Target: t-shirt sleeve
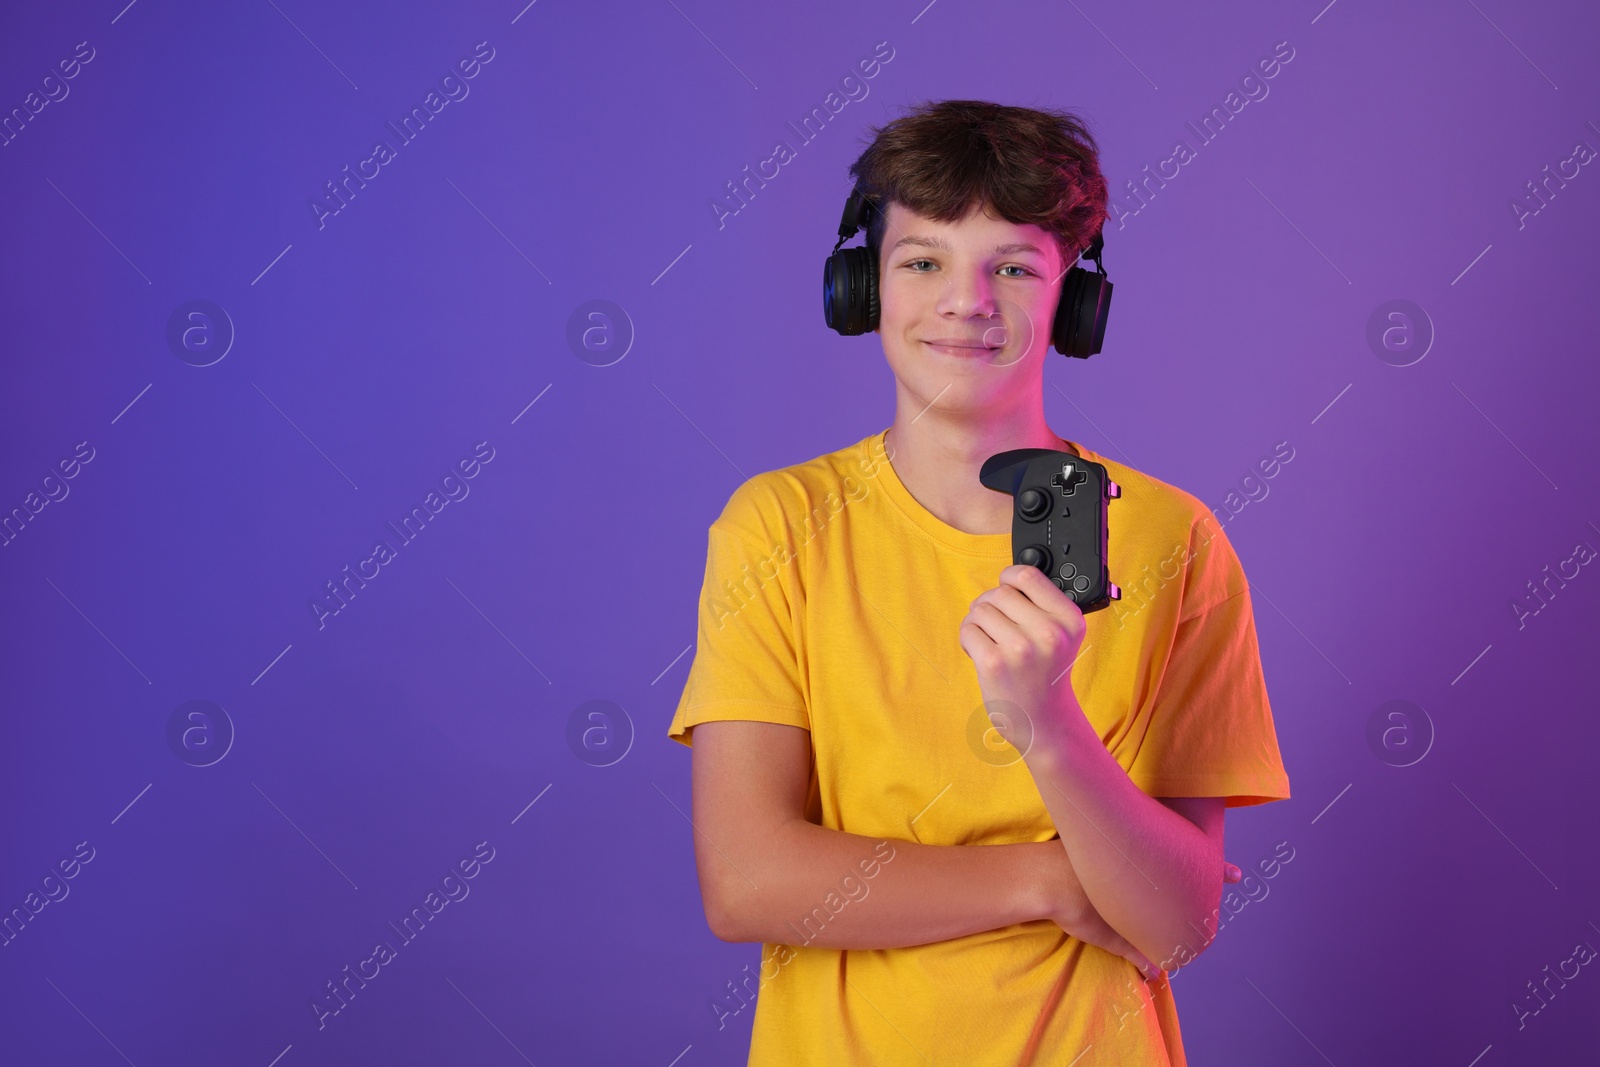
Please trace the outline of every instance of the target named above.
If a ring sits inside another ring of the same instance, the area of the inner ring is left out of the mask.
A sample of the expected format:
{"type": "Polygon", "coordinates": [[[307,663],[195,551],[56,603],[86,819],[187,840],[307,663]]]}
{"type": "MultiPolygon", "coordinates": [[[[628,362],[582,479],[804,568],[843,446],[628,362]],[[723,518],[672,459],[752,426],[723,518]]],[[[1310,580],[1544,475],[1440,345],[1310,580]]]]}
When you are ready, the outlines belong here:
{"type": "Polygon", "coordinates": [[[1281,757],[1262,670],[1249,586],[1237,555],[1218,524],[1208,513],[1191,527],[1189,573],[1185,576],[1178,624],[1154,695],[1150,724],[1129,773],[1134,783],[1151,796],[1223,796],[1227,808],[1290,798],[1288,776],[1281,757]]]}
{"type": "Polygon", "coordinates": [[[795,625],[799,592],[797,569],[786,540],[762,531],[782,527],[781,522],[741,521],[757,497],[749,491],[736,493],[723,513],[709,528],[706,564],[698,611],[696,650],[688,678],[669,728],[668,737],[690,747],[693,725],[718,720],[754,720],[810,728],[795,625]],[[761,539],[776,541],[761,548],[761,539]]]}

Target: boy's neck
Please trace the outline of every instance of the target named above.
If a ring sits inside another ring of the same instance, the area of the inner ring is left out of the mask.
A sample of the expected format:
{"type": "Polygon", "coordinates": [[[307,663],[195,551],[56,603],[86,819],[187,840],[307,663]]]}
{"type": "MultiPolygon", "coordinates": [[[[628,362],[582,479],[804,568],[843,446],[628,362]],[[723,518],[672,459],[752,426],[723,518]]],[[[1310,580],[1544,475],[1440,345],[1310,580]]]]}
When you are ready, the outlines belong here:
{"type": "Polygon", "coordinates": [[[1048,427],[1041,410],[1017,413],[1014,417],[1000,418],[989,415],[978,419],[951,415],[930,407],[919,414],[898,410],[887,435],[886,448],[896,476],[918,502],[943,522],[966,533],[984,535],[1011,533],[1013,498],[984,487],[977,477],[983,463],[995,453],[1020,448],[1068,449],[1066,444],[1048,427]]]}

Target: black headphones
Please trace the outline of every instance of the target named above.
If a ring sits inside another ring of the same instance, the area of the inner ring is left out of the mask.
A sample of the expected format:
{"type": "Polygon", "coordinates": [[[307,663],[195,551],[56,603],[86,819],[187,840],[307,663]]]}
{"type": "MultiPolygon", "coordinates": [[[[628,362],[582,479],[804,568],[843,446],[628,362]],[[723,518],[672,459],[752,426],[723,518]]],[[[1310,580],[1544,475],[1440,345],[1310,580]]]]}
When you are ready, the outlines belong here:
{"type": "MultiPolygon", "coordinates": [[[[847,200],[838,230],[839,238],[824,267],[824,312],[827,325],[842,335],[851,336],[873,331],[878,325],[880,307],[877,283],[877,250],[868,247],[840,248],[844,241],[866,226],[867,212],[876,209],[857,186],[847,200]]],[[[1061,355],[1086,358],[1101,351],[1113,287],[1101,262],[1103,239],[1098,231],[1078,258],[1094,261],[1098,274],[1073,265],[1065,275],[1051,333],[1051,344],[1061,355]]]]}

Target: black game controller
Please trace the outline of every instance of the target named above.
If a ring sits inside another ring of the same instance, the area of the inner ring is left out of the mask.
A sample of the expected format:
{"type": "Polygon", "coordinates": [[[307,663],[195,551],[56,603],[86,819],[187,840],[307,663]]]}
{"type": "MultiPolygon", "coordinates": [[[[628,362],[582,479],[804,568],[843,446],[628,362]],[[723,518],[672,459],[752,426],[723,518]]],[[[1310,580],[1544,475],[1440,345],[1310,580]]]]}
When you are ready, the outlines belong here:
{"type": "Polygon", "coordinates": [[[1015,497],[1012,539],[1015,563],[1038,567],[1086,613],[1102,608],[1120,597],[1120,588],[1110,581],[1107,562],[1109,500],[1120,497],[1120,487],[1110,479],[1105,466],[1064,451],[1026,447],[999,453],[984,461],[979,476],[983,486],[1015,497]]]}

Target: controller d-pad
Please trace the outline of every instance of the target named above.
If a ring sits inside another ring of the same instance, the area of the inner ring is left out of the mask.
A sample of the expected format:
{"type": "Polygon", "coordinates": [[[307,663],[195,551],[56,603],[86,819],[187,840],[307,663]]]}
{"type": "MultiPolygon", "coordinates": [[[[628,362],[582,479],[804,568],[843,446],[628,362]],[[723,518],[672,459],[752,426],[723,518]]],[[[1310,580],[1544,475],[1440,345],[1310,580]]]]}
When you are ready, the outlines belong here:
{"type": "Polygon", "coordinates": [[[1062,495],[1068,497],[1073,495],[1078,485],[1086,480],[1088,474],[1071,463],[1064,463],[1060,471],[1050,476],[1050,484],[1061,489],[1062,495]]]}

